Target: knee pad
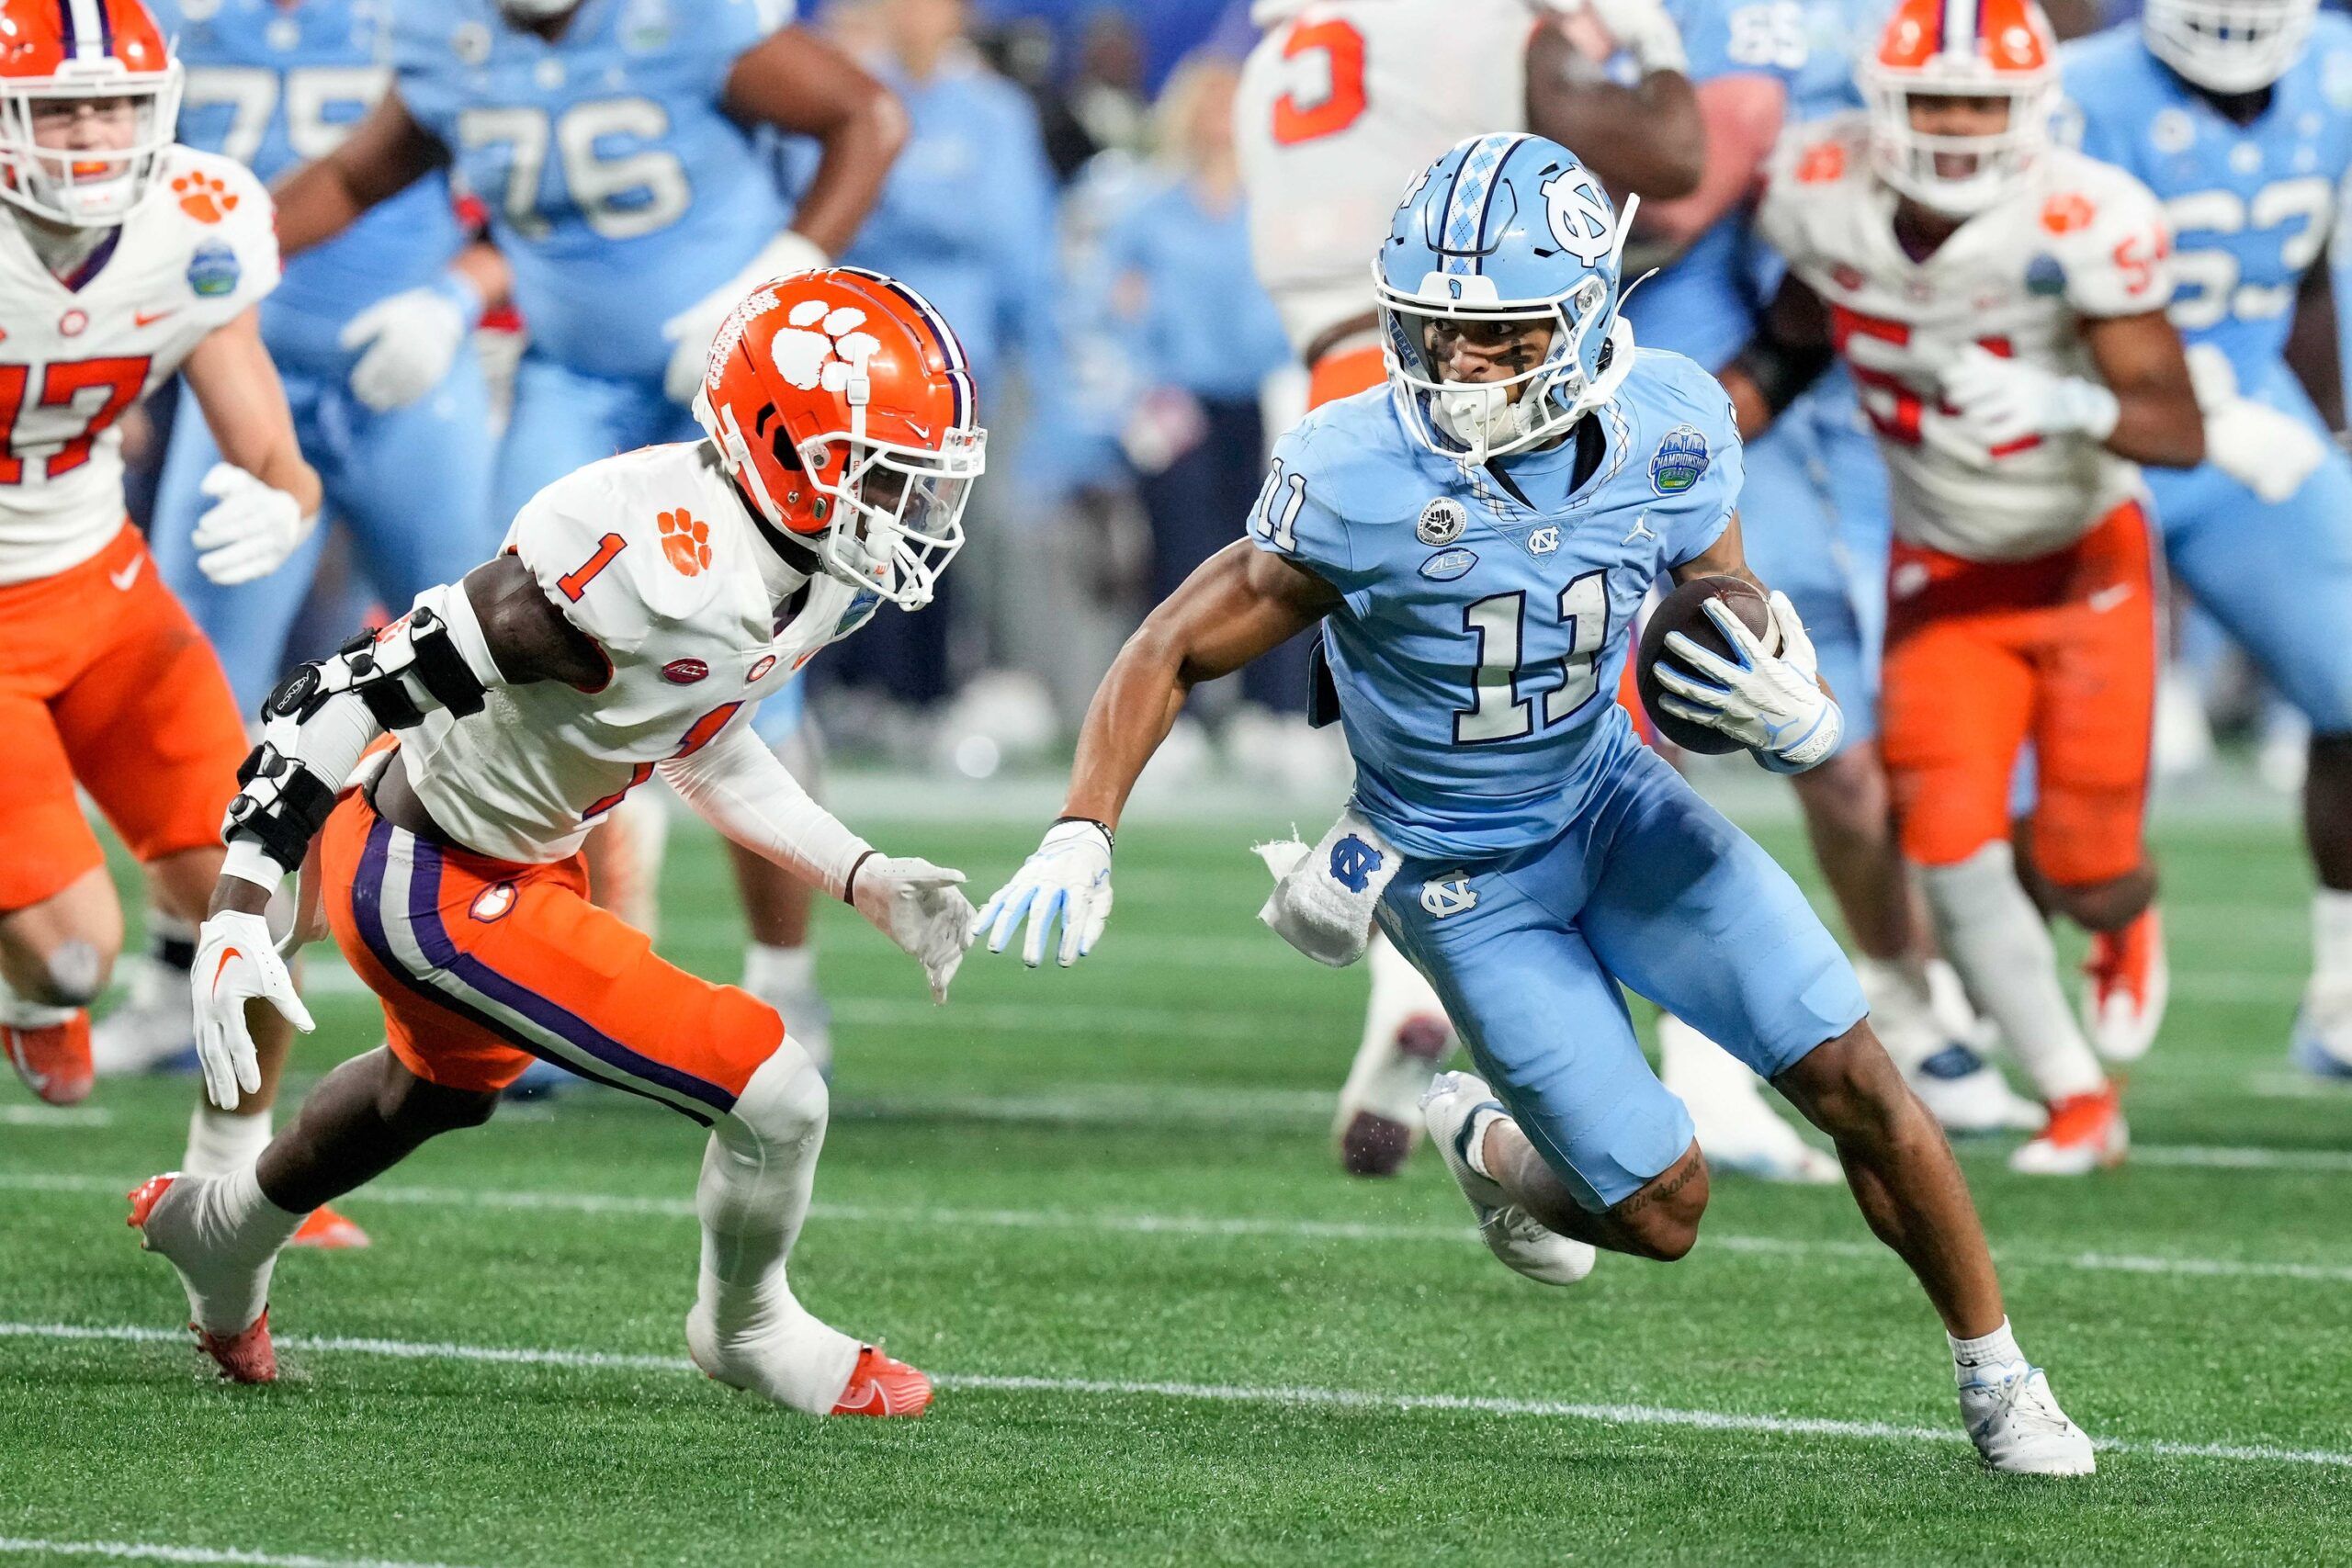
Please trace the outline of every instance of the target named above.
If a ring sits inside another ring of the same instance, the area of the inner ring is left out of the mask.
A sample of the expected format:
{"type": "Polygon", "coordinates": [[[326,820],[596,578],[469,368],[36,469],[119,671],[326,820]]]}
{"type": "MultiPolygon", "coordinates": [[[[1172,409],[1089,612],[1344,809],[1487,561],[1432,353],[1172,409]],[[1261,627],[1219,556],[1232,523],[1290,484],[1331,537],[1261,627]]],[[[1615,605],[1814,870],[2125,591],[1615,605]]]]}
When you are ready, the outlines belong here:
{"type": "Polygon", "coordinates": [[[40,995],[27,998],[46,1005],[68,1009],[85,1009],[94,1004],[105,991],[114,955],[102,952],[95,942],[71,938],[51,950],[41,960],[42,975],[40,995]]]}
{"type": "Polygon", "coordinates": [[[796,1145],[821,1137],[829,1116],[829,1094],[825,1081],[807,1050],[787,1033],[768,1058],[754,1071],[736,1100],[730,1116],[715,1129],[730,1145],[796,1145]]]}

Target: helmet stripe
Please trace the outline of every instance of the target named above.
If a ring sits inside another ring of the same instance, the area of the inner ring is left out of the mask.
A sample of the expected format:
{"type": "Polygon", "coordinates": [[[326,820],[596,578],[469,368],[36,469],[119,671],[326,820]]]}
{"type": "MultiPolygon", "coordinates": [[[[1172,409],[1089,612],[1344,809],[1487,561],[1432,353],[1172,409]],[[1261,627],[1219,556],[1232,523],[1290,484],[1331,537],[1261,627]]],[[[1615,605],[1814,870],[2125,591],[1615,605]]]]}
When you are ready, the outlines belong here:
{"type": "Polygon", "coordinates": [[[948,381],[953,401],[953,424],[958,430],[970,428],[977,413],[977,399],[964,350],[955,332],[928,299],[909,286],[878,273],[870,275],[909,304],[919,320],[930,331],[949,367],[948,381]]]}
{"type": "Polygon", "coordinates": [[[1448,196],[1441,250],[1446,273],[1476,273],[1482,271],[1485,225],[1502,161],[1523,136],[1499,133],[1478,137],[1464,152],[1448,196]]]}
{"type": "Polygon", "coordinates": [[[1945,0],[1940,52],[1973,55],[1979,37],[1979,17],[1983,0],[1945,0]]]}
{"type": "Polygon", "coordinates": [[[62,39],[67,56],[76,60],[97,60],[107,58],[110,45],[109,28],[101,0],[59,0],[62,39]]]}

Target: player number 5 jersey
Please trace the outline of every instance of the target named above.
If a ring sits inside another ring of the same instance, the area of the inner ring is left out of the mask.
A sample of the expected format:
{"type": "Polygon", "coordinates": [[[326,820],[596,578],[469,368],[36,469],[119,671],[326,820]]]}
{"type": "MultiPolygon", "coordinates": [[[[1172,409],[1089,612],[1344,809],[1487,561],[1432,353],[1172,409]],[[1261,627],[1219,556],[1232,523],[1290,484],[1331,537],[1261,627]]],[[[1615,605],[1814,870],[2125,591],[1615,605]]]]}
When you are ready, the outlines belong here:
{"type": "Polygon", "coordinates": [[[2080,320],[2161,310],[2171,295],[2168,233],[2156,200],[2130,175],[2060,147],[2048,151],[2026,187],[1966,222],[1925,261],[1910,257],[1894,233],[1895,195],[1869,175],[1865,117],[1854,113],[1793,130],[1776,152],[1758,222],[1759,231],[1828,306],[1837,349],[1849,367],[1889,466],[1895,534],[1908,541],[1973,560],[2026,559],[2066,546],[2137,487],[2137,468],[2086,436],[2030,437],[1987,452],[1961,434],[1941,397],[1940,377],[1968,344],[2090,379],[2098,377],[2079,332],[2080,320]]]}

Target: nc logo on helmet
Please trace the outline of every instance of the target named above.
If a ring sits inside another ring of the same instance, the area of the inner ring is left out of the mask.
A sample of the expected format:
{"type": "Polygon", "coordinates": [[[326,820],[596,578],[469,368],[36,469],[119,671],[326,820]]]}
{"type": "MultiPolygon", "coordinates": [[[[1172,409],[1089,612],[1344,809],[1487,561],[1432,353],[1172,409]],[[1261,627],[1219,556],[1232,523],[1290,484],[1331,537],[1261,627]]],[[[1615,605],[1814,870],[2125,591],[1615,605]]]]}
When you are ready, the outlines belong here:
{"type": "Polygon", "coordinates": [[[1589,267],[1597,266],[1615,248],[1616,235],[1611,209],[1588,171],[1577,165],[1544,183],[1540,188],[1547,202],[1549,229],[1559,246],[1589,267]]]}

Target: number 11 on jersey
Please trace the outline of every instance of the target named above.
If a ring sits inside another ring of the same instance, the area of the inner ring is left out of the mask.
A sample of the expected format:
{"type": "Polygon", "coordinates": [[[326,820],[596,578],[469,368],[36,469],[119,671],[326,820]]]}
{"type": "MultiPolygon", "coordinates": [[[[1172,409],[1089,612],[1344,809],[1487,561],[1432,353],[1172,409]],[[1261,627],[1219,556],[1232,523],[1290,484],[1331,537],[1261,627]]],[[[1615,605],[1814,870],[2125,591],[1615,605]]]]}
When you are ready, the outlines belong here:
{"type": "MultiPolygon", "coordinates": [[[[1476,644],[1470,706],[1454,712],[1453,740],[1460,745],[1486,744],[1524,738],[1535,730],[1534,697],[1521,695],[1526,608],[1526,593],[1514,591],[1480,599],[1464,607],[1462,623],[1476,644]]],[[[1569,649],[1558,662],[1562,674],[1558,684],[1542,694],[1542,728],[1548,728],[1571,719],[1598,692],[1597,660],[1607,640],[1609,608],[1605,569],[1597,569],[1578,576],[1558,595],[1558,620],[1568,628],[1569,649]]]]}

